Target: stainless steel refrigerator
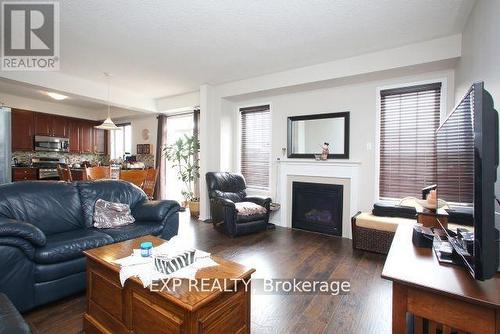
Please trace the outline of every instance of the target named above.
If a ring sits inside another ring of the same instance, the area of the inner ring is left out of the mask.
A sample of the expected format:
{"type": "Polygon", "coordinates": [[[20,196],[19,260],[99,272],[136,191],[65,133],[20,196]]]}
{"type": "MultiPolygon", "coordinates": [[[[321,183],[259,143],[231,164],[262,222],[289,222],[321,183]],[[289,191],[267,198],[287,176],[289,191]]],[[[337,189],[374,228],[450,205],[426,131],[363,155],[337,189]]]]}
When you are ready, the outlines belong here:
{"type": "Polygon", "coordinates": [[[11,154],[11,109],[6,107],[0,107],[0,184],[8,183],[11,182],[11,163],[12,159],[11,154]]]}

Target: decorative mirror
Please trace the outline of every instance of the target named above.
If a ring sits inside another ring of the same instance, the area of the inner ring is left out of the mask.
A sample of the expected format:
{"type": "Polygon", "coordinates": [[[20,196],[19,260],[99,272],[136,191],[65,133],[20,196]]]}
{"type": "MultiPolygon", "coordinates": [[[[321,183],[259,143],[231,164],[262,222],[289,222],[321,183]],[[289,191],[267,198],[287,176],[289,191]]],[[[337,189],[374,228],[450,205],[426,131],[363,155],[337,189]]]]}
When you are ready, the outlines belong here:
{"type": "Polygon", "coordinates": [[[288,158],[315,158],[315,155],[320,154],[322,150],[322,146],[325,142],[329,144],[329,153],[328,158],[339,159],[349,159],[349,128],[350,112],[341,112],[339,113],[319,114],[311,115],[288,117],[288,144],[287,146],[288,158]]]}

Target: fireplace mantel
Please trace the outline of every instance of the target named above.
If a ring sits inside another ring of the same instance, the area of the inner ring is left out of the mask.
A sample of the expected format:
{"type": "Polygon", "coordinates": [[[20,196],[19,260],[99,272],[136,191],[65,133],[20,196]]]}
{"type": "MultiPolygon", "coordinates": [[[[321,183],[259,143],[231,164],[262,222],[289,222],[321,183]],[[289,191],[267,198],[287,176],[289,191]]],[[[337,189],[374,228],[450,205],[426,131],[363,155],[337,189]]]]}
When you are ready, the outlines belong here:
{"type": "Polygon", "coordinates": [[[351,228],[350,219],[358,210],[359,186],[359,173],[361,162],[350,160],[336,160],[318,161],[311,159],[284,159],[277,162],[277,175],[278,177],[276,199],[281,205],[280,211],[273,217],[272,222],[279,226],[291,228],[291,210],[292,206],[291,195],[291,184],[294,180],[301,181],[331,184],[342,184],[349,194],[349,196],[344,196],[344,211],[342,231],[342,237],[351,238],[351,228]]]}

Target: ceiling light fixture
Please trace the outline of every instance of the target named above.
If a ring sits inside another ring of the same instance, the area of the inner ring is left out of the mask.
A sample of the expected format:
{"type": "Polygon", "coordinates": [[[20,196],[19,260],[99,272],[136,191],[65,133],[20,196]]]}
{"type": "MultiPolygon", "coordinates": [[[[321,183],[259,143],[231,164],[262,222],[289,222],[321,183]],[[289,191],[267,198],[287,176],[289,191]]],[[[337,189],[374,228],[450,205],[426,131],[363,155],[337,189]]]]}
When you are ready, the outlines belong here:
{"type": "Polygon", "coordinates": [[[104,73],[105,78],[106,76],[107,82],[107,90],[108,110],[107,117],[101,125],[97,126],[94,127],[98,129],[109,130],[117,130],[119,129],[114,123],[111,119],[110,114],[110,107],[111,109],[110,102],[110,74],[108,73],[104,73]]]}
{"type": "Polygon", "coordinates": [[[53,92],[47,92],[46,94],[50,97],[54,99],[59,101],[62,100],[66,99],[69,97],[67,96],[53,92]]]}

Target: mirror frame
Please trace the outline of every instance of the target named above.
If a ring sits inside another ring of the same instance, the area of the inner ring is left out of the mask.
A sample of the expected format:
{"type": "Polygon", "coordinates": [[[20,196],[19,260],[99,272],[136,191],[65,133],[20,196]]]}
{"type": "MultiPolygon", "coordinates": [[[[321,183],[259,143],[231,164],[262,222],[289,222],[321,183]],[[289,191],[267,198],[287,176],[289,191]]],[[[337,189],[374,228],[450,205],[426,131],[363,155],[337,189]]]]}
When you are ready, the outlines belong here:
{"type": "Polygon", "coordinates": [[[336,113],[332,113],[298,116],[294,116],[288,117],[287,145],[287,158],[314,158],[314,154],[304,153],[293,153],[292,150],[293,129],[292,124],[294,121],[309,120],[323,119],[338,118],[344,118],[344,152],[341,154],[329,154],[328,157],[330,159],[349,159],[349,142],[350,134],[349,136],[350,122],[350,112],[340,112],[336,113]]]}

